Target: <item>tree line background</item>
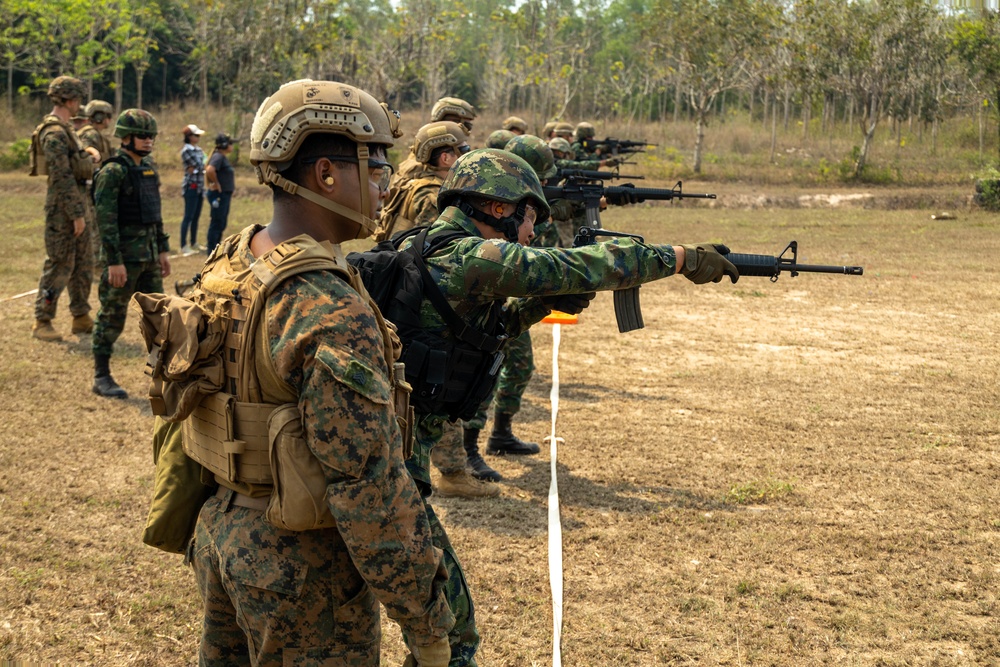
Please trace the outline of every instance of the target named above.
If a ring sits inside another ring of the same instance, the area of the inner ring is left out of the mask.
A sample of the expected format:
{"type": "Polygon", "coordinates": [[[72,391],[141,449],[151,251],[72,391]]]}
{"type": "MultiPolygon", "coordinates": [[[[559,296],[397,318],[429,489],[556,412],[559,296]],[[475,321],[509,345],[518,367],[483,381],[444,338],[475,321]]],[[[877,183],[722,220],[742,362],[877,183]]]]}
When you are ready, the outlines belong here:
{"type": "Polygon", "coordinates": [[[119,109],[129,106],[152,108],[190,98],[248,112],[282,83],[302,76],[351,82],[398,108],[427,107],[444,94],[457,95],[500,116],[512,111],[544,120],[565,118],[646,122],[695,121],[696,135],[693,170],[700,173],[705,129],[711,118],[738,107],[772,133],[771,153],[778,128],[801,121],[803,132],[826,132],[838,125],[856,128],[859,145],[852,156],[855,175],[862,174],[876,128],[887,121],[896,133],[917,123],[935,138],[941,120],[964,115],[978,123],[980,139],[1000,107],[1000,15],[988,0],[956,4],[921,0],[397,0],[0,0],[0,52],[5,72],[6,105],[11,115],[43,95],[49,79],[68,72],[85,80],[93,96],[109,100],[119,109]]]}

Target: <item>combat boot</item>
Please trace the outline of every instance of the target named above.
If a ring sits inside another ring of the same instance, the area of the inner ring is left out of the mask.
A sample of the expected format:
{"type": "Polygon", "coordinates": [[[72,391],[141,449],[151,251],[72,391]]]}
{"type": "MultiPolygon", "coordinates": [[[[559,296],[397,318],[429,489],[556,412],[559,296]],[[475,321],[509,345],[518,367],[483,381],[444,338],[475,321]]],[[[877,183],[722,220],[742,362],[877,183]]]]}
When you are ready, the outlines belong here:
{"type": "Polygon", "coordinates": [[[493,455],[533,455],[539,453],[540,449],[539,444],[522,441],[513,434],[511,424],[512,415],[505,413],[495,412],[493,430],[488,440],[487,453],[493,455]]]}
{"type": "Polygon", "coordinates": [[[89,333],[93,331],[94,321],[86,312],[82,315],[76,316],[72,319],[71,332],[73,334],[78,334],[89,333]]]}
{"type": "Polygon", "coordinates": [[[478,439],[481,429],[464,428],[464,447],[467,454],[468,465],[471,469],[472,476],[482,481],[489,482],[498,482],[502,480],[502,476],[485,462],[479,451],[478,444],[478,439]]]}
{"type": "Polygon", "coordinates": [[[40,320],[36,320],[32,328],[32,334],[34,338],[48,342],[57,342],[62,340],[61,336],[52,326],[51,321],[40,320]]]}
{"type": "Polygon", "coordinates": [[[111,376],[109,366],[110,356],[103,354],[95,354],[94,358],[95,364],[95,377],[92,390],[97,395],[108,398],[124,399],[128,398],[128,394],[122,387],[117,384],[111,376]]]}
{"type": "Polygon", "coordinates": [[[466,469],[452,473],[442,474],[436,490],[439,495],[443,497],[476,498],[495,497],[500,495],[501,490],[498,485],[481,481],[473,477],[466,469]]]}

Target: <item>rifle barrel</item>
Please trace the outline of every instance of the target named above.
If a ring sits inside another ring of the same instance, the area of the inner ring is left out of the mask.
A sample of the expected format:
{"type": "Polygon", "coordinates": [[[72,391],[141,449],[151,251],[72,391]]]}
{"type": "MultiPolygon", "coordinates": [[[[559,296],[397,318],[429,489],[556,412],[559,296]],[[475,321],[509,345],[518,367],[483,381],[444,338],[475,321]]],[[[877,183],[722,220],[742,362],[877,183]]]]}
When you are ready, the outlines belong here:
{"type": "Polygon", "coordinates": [[[800,272],[807,272],[852,275],[863,275],[863,266],[844,266],[799,264],[788,261],[783,261],[775,256],[738,253],[730,253],[726,256],[729,261],[735,265],[741,276],[775,277],[783,271],[795,273],[800,272]]]}
{"type": "Polygon", "coordinates": [[[604,188],[605,195],[617,195],[626,194],[648,200],[671,200],[675,198],[686,198],[717,199],[717,194],[701,194],[684,192],[677,189],[647,188],[636,188],[617,186],[613,186],[604,188]]]}

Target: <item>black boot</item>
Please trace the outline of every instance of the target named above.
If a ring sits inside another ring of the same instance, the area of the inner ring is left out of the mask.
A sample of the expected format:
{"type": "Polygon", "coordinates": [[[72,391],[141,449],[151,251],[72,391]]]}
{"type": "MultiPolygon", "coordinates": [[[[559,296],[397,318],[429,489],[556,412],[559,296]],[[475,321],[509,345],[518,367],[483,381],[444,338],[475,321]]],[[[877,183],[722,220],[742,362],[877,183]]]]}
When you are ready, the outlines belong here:
{"type": "Polygon", "coordinates": [[[512,415],[498,412],[494,416],[493,431],[488,440],[487,453],[493,455],[531,455],[539,453],[540,449],[538,444],[522,441],[513,434],[511,424],[512,415]]]}
{"type": "Polygon", "coordinates": [[[124,399],[128,398],[128,394],[122,387],[117,384],[111,376],[109,367],[110,355],[95,355],[95,377],[92,390],[95,394],[108,398],[124,399]]]}
{"type": "Polygon", "coordinates": [[[468,463],[472,470],[472,476],[482,481],[493,482],[498,482],[502,480],[502,476],[488,465],[479,453],[478,440],[480,429],[464,428],[464,447],[467,454],[468,463]]]}

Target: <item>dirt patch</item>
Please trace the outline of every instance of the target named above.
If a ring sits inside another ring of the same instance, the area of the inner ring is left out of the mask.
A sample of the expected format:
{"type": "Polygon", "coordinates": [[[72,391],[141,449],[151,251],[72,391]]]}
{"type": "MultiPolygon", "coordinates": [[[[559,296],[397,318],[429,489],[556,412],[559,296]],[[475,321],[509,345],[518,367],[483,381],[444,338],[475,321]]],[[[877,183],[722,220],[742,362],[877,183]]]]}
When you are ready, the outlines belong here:
{"type": "MultiPolygon", "coordinates": [[[[652,242],[724,241],[739,252],[776,252],[797,237],[803,261],[865,265],[864,277],[807,275],[698,286],[676,277],[641,288],[646,329],[620,336],[616,331],[610,297],[601,295],[575,326],[562,328],[559,474],[564,538],[565,595],[562,663],[573,665],[990,665],[1000,660],[1000,606],[997,595],[1000,525],[997,331],[1000,327],[997,226],[994,217],[973,211],[942,225],[924,212],[812,209],[756,211],[676,207],[609,211],[605,226],[640,233],[652,242]]],[[[0,393],[6,424],[0,440],[0,659],[83,665],[195,664],[200,618],[194,579],[179,557],[161,554],[138,543],[150,495],[149,411],[141,399],[112,404],[90,394],[91,359],[86,339],[48,345],[30,339],[31,304],[1,303],[0,393]]],[[[467,571],[483,639],[480,664],[509,667],[551,664],[551,617],[546,554],[547,449],[539,457],[490,459],[506,479],[500,499],[478,502],[444,499],[436,504],[467,571]]],[[[539,442],[549,432],[552,338],[546,324],[533,331],[537,370],[516,423],[517,434],[539,442]]],[[[136,397],[143,393],[143,356],[131,321],[112,362],[117,377],[136,397]]],[[[41,216],[31,219],[11,263],[41,257],[41,216]]],[[[393,623],[385,624],[384,664],[400,664],[403,649],[393,623]]],[[[3,293],[25,291],[36,275],[5,277],[3,293]]],[[[69,329],[64,305],[56,327],[69,329]]]]}

